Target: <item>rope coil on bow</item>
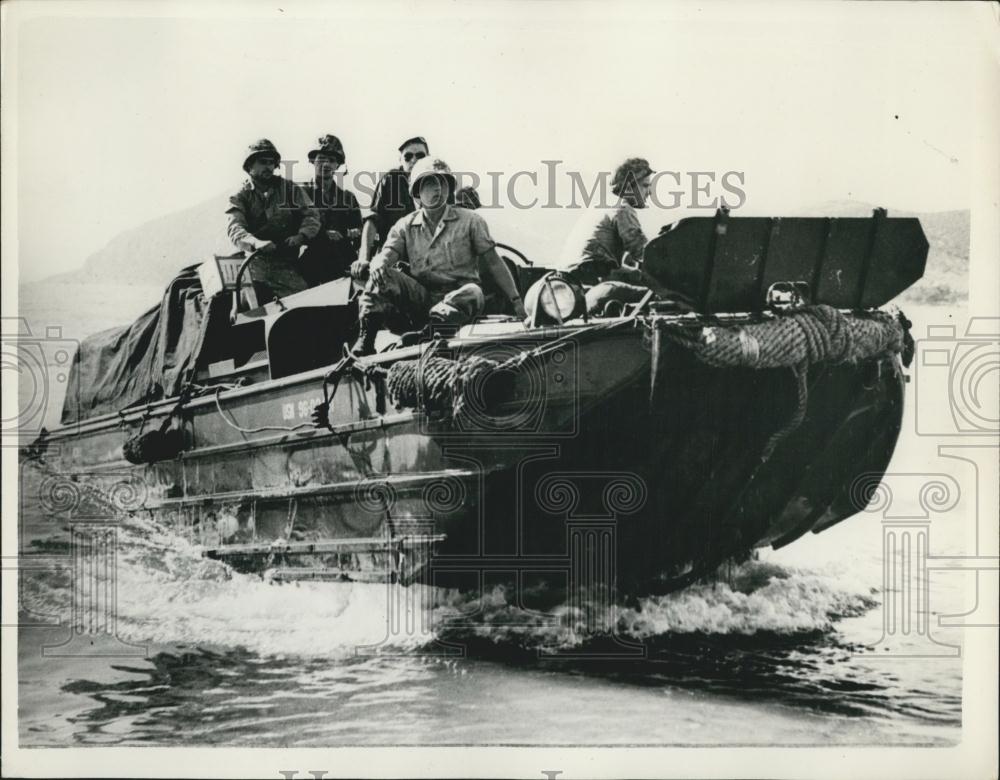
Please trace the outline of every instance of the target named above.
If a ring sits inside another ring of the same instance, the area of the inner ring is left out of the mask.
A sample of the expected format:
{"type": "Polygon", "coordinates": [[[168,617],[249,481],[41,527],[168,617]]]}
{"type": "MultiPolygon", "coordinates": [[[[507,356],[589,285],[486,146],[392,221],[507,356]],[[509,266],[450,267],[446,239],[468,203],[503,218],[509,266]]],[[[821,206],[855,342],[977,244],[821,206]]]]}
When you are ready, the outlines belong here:
{"type": "Polygon", "coordinates": [[[704,363],[717,367],[777,368],[813,364],[823,361],[852,363],[900,352],[903,348],[905,332],[898,319],[884,312],[872,312],[864,316],[847,316],[835,308],[825,305],[819,305],[785,314],[770,320],[738,327],[710,326],[702,328],[700,336],[673,340],[687,347],[704,363]]]}
{"type": "Polygon", "coordinates": [[[387,395],[397,408],[422,408],[428,412],[444,412],[456,416],[462,413],[470,396],[475,390],[484,388],[488,379],[504,374],[506,381],[490,385],[492,401],[497,402],[512,389],[515,374],[528,362],[537,360],[550,353],[564,348],[569,341],[577,342],[597,332],[634,325],[633,320],[616,320],[579,329],[545,342],[533,349],[525,349],[503,361],[475,354],[454,359],[437,355],[438,349],[444,346],[443,342],[432,342],[421,358],[397,361],[389,367],[386,381],[387,395]]]}

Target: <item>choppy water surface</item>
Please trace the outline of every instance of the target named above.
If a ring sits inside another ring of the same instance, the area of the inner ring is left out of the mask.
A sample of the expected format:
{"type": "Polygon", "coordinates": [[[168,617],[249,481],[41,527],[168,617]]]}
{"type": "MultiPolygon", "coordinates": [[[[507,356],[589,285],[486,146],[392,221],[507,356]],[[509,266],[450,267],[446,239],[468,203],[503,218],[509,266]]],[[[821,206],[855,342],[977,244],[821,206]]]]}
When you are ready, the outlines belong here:
{"type": "MultiPolygon", "coordinates": [[[[118,635],[148,651],[148,658],[114,642],[97,642],[105,657],[73,657],[67,628],[37,625],[19,630],[20,728],[24,745],[133,744],[347,745],[366,744],[573,744],[948,743],[957,739],[961,719],[960,660],[883,658],[881,596],[880,528],[863,521],[806,541],[793,557],[790,549],[741,565],[714,583],[614,610],[621,643],[581,639],[567,629],[574,616],[566,609],[559,622],[512,607],[501,592],[492,592],[471,618],[472,605],[455,594],[435,592],[433,629],[387,643],[387,589],[380,585],[273,585],[228,571],[154,525],[139,522],[119,529],[118,635]],[[456,646],[464,647],[465,657],[448,656],[456,646]],[[644,647],[645,657],[627,656],[644,647]]],[[[22,620],[37,623],[69,618],[70,570],[51,568],[24,575],[22,620]]],[[[36,534],[34,548],[58,553],[59,543],[42,544],[36,534]]],[[[960,599],[960,582],[936,590],[960,599]]]]}

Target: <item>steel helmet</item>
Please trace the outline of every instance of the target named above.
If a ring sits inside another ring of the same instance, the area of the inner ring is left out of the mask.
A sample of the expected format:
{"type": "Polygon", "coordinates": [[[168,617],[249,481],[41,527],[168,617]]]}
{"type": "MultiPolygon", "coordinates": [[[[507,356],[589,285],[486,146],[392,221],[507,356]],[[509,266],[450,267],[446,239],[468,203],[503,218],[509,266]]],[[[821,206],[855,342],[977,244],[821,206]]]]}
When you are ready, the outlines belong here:
{"type": "Polygon", "coordinates": [[[623,197],[634,194],[634,190],[638,182],[654,172],[647,160],[643,158],[629,158],[619,165],[614,174],[611,187],[612,193],[619,197],[623,197]]]}
{"type": "Polygon", "coordinates": [[[280,161],[281,156],[274,144],[265,137],[254,142],[248,147],[243,166],[244,171],[248,171],[250,165],[254,158],[263,155],[273,156],[276,161],[280,161]]]}
{"type": "Polygon", "coordinates": [[[410,195],[416,199],[419,190],[418,186],[421,179],[431,176],[441,176],[447,180],[452,190],[456,188],[456,180],[449,167],[441,158],[433,157],[426,157],[417,161],[410,173],[410,195]]]}
{"type": "Polygon", "coordinates": [[[342,144],[338,137],[331,134],[327,134],[318,138],[317,147],[308,152],[308,161],[313,162],[318,155],[323,154],[331,157],[337,160],[343,165],[346,161],[346,155],[342,144]]]}

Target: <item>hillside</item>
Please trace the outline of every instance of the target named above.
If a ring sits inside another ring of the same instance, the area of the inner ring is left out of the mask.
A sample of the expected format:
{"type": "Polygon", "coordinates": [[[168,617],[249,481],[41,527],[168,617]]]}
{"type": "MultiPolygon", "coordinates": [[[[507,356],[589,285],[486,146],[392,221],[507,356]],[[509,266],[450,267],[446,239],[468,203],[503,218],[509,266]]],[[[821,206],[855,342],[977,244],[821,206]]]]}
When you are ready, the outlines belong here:
{"type": "Polygon", "coordinates": [[[227,254],[234,250],[225,233],[226,223],[225,212],[226,195],[221,195],[183,210],[165,215],[119,234],[103,248],[86,259],[81,269],[42,280],[38,283],[104,284],[109,283],[154,285],[162,288],[182,268],[209,257],[214,253],[227,254]]]}
{"type": "MultiPolygon", "coordinates": [[[[944,304],[964,302],[968,299],[968,279],[970,232],[970,212],[966,210],[925,213],[900,211],[889,209],[890,216],[919,218],[930,247],[924,278],[901,296],[899,303],[911,302],[933,304],[944,304]]],[[[817,216],[856,217],[870,216],[875,206],[851,201],[833,201],[803,211],[802,216],[817,216]]]]}

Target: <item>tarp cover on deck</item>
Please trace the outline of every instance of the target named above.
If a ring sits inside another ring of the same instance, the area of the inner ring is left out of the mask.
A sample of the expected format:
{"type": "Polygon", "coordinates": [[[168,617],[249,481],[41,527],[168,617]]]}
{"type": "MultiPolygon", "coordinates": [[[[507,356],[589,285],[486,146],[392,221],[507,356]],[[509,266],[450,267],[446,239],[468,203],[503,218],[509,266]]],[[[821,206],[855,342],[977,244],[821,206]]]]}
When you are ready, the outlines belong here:
{"type": "Polygon", "coordinates": [[[77,389],[66,395],[61,419],[64,424],[74,422],[175,395],[192,376],[203,343],[208,321],[209,301],[203,296],[196,265],[181,271],[168,286],[160,304],[146,312],[129,326],[106,330],[83,339],[72,364],[68,386],[77,389]]]}

